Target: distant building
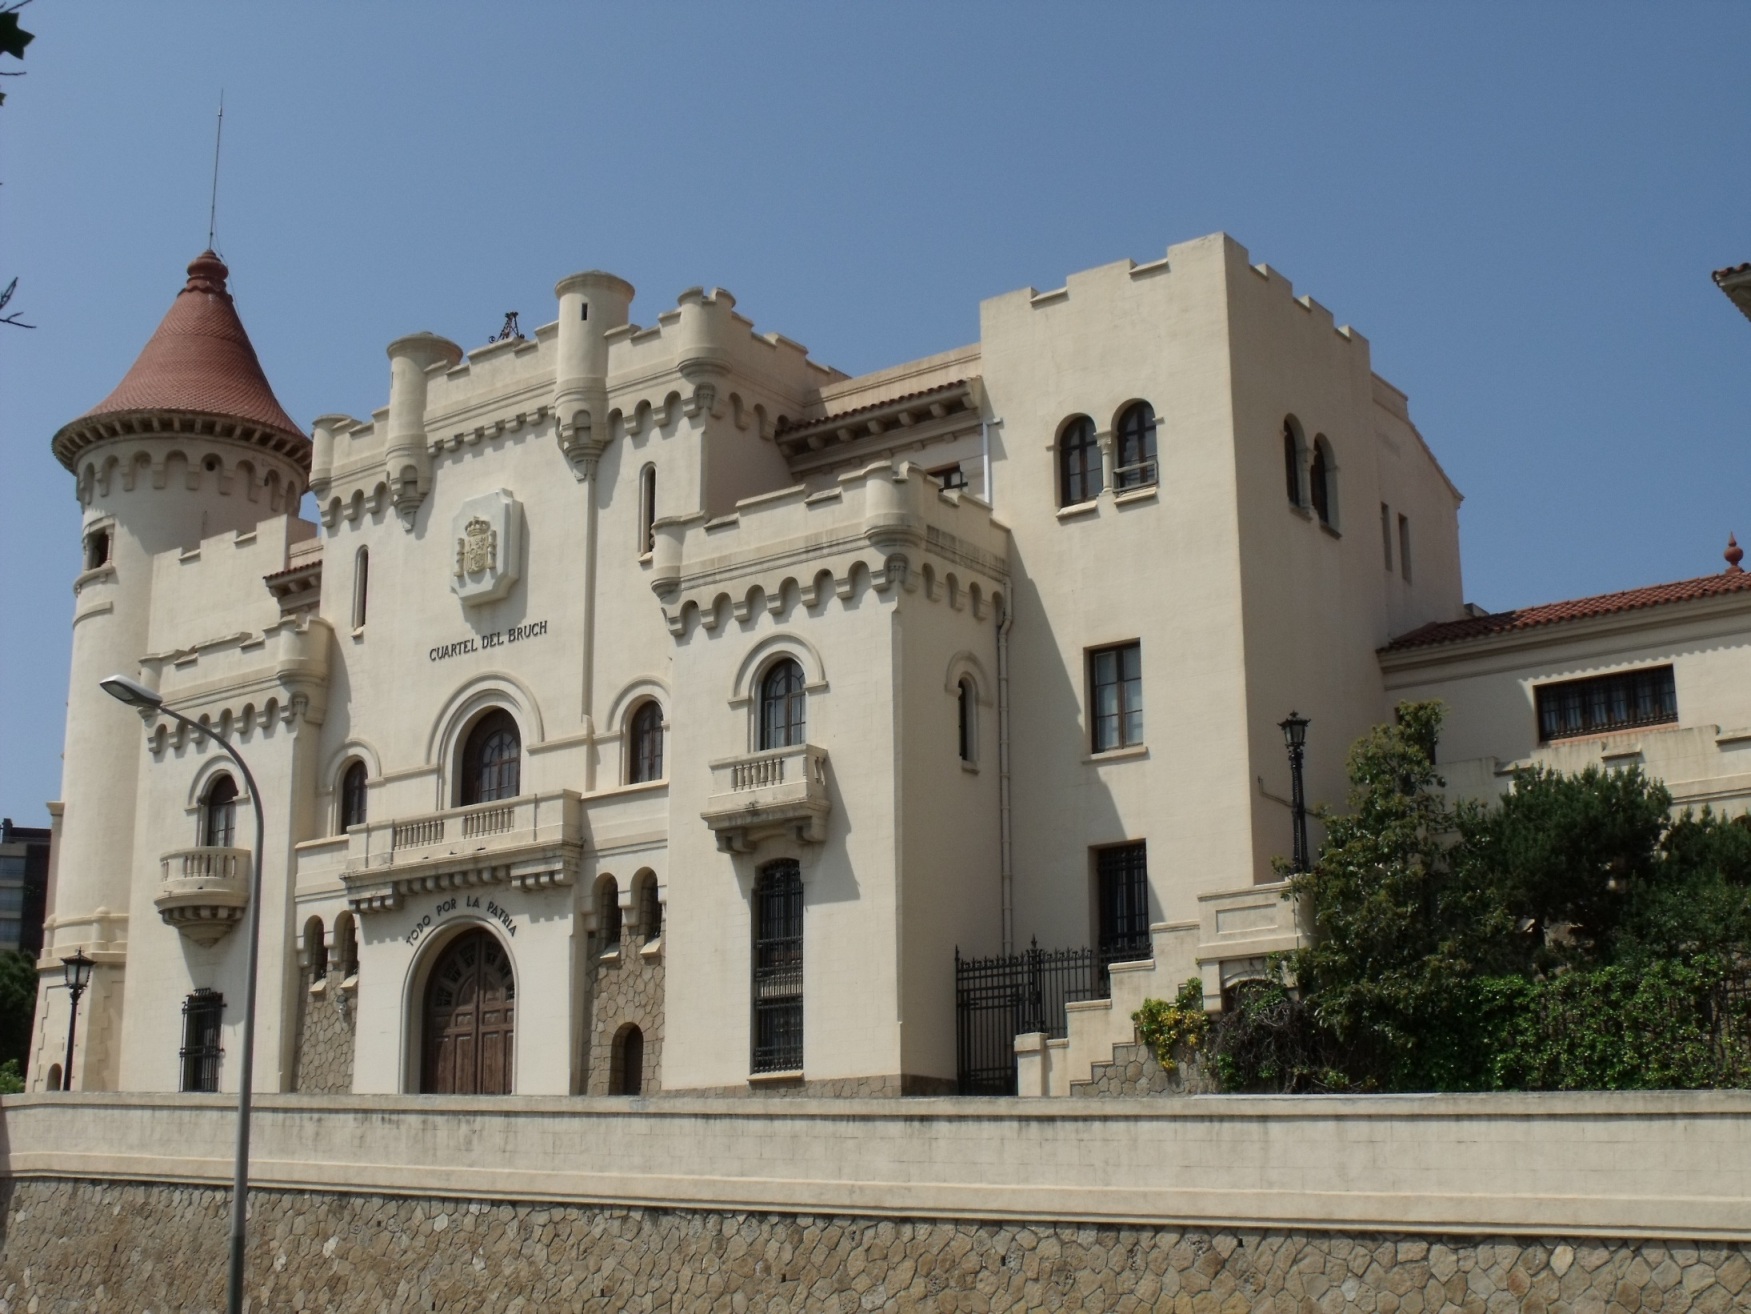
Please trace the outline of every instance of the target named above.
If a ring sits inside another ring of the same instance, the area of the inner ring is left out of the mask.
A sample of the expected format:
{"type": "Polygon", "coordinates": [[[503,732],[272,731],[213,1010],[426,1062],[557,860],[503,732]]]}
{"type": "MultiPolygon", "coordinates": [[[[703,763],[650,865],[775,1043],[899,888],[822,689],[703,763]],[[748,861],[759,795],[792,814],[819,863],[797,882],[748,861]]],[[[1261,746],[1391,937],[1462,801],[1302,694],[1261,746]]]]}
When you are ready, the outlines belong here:
{"type": "Polygon", "coordinates": [[[49,828],[16,827],[9,817],[0,822],[0,951],[21,950],[40,957],[44,941],[44,924],[53,832],[49,828]]]}

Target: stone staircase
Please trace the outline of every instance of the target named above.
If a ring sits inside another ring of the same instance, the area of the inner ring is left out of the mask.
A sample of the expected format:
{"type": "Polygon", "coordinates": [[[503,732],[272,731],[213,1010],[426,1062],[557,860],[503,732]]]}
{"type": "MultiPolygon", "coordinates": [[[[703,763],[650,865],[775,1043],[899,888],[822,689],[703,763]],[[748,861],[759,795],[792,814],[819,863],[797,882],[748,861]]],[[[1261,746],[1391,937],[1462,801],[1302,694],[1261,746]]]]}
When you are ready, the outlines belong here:
{"type": "Polygon", "coordinates": [[[1125,1098],[1213,1093],[1215,1085],[1205,1074],[1200,1062],[1195,1058],[1178,1062],[1172,1074],[1163,1068],[1148,1045],[1134,1041],[1113,1046],[1111,1061],[1093,1064],[1089,1080],[1069,1082],[1069,1095],[1074,1098],[1125,1098]]]}

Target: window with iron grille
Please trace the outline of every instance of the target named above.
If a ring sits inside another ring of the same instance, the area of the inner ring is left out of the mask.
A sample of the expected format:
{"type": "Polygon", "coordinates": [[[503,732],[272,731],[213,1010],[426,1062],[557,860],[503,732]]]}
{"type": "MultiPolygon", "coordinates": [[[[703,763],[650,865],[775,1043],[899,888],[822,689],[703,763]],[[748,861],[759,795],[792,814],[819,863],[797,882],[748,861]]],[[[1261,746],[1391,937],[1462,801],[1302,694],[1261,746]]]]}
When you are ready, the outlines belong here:
{"type": "Polygon", "coordinates": [[[963,467],[959,462],[928,471],[928,475],[936,481],[943,490],[963,490],[967,488],[968,481],[963,467]]]}
{"type": "Polygon", "coordinates": [[[220,1041],[224,998],[217,992],[203,986],[186,997],[183,1007],[183,1043],[179,1055],[181,1066],[180,1090],[184,1092],[216,1092],[219,1088],[219,1066],[223,1051],[220,1041]]]}
{"type": "Polygon", "coordinates": [[[1097,953],[1102,973],[1112,963],[1148,958],[1152,952],[1150,935],[1146,843],[1135,843],[1099,849],[1096,854],[1098,917],[1097,953]]]}
{"type": "Polygon", "coordinates": [[[1085,416],[1077,416],[1067,422],[1059,435],[1060,506],[1071,506],[1096,499],[1102,487],[1102,461],[1093,421],[1085,416]]]}
{"type": "Polygon", "coordinates": [[[1117,491],[1153,486],[1157,483],[1157,420],[1151,405],[1139,402],[1127,408],[1120,417],[1117,430],[1117,466],[1114,473],[1114,486],[1117,491]]]}
{"type": "Polygon", "coordinates": [[[1541,740],[1545,741],[1678,721],[1673,669],[1670,665],[1536,686],[1535,695],[1541,740]]]}
{"type": "Polygon", "coordinates": [[[801,1070],[803,1063],[803,895],[799,864],[792,859],[768,863],[760,872],[754,888],[753,1005],[753,1073],[801,1070]]]}
{"type": "Polygon", "coordinates": [[[1093,650],[1089,656],[1092,751],[1100,752],[1143,743],[1143,702],[1139,642],[1093,650]]]}

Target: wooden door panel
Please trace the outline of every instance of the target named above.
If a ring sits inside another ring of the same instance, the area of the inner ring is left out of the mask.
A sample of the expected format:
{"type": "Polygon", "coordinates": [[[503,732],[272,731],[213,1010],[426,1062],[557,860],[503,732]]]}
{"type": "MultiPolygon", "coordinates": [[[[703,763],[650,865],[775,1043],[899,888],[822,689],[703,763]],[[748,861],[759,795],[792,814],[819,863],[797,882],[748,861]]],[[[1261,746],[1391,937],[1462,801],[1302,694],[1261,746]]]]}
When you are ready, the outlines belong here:
{"type": "Polygon", "coordinates": [[[515,982],[508,956],[489,931],[479,930],[464,933],[446,949],[431,973],[424,1020],[426,1061],[421,1088],[428,1093],[511,1093],[513,1047],[515,982]]]}

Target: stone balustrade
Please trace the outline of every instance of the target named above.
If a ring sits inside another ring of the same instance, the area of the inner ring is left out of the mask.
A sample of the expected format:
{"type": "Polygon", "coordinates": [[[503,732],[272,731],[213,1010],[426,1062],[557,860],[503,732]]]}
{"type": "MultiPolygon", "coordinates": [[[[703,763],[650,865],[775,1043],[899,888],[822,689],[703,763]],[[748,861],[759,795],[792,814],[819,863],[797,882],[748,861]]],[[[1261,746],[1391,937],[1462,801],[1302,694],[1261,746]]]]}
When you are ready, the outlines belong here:
{"type": "Polygon", "coordinates": [[[252,862],[250,850],[241,848],[202,846],[172,851],[161,855],[162,877],[154,902],[163,921],[199,944],[211,944],[224,937],[241,918],[248,904],[252,862]]]}
{"type": "Polygon", "coordinates": [[[711,763],[714,790],[700,816],[716,834],[719,849],[726,852],[748,852],[764,837],[790,832],[801,842],[823,843],[831,804],[828,788],[826,750],[810,745],[800,745],[741,755],[711,763]]]}
{"type": "MultiPolygon", "coordinates": [[[[349,830],[338,874],[353,907],[360,911],[396,908],[409,893],[511,882],[531,890],[572,883],[581,861],[585,831],[582,799],[575,791],[555,791],[425,813],[375,820],[349,830]]],[[[312,853],[312,859],[331,857],[312,853]]]]}

